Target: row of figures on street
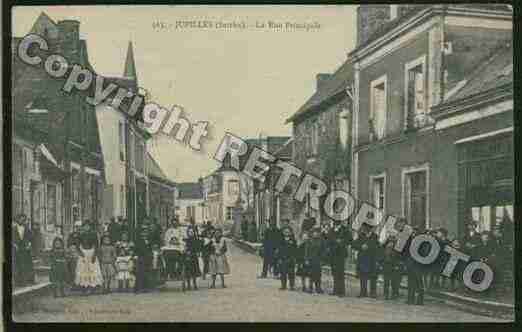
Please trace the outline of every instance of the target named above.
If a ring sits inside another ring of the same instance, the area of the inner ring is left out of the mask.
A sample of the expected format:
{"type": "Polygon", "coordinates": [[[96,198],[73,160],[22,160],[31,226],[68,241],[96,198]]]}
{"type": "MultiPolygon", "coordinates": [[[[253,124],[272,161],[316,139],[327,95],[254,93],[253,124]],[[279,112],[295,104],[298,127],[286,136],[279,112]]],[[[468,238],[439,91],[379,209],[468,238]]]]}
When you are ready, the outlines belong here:
{"type": "Polygon", "coordinates": [[[169,280],[181,281],[183,290],[198,290],[197,279],[201,276],[204,280],[208,274],[213,279],[210,288],[215,288],[217,275],[221,280],[221,286],[225,288],[225,275],[231,273],[227,258],[227,245],[221,229],[214,228],[210,222],[202,226],[202,231],[191,219],[188,225],[181,225],[176,216],[165,229],[145,216],[136,231],[134,241],[130,240],[129,232],[123,224],[114,223],[118,232],[105,229],[98,233],[91,222],[87,221],[70,235],[66,245],[59,236],[54,239],[50,257],[51,267],[50,280],[53,285],[55,297],[65,296],[66,285],[72,291],[79,291],[84,295],[100,293],[105,294],[111,293],[117,284],[117,292],[128,292],[141,293],[150,291],[164,284],[169,280]],[[203,272],[200,268],[200,257],[203,264],[203,272]]]}
{"type": "MultiPolygon", "coordinates": [[[[322,273],[323,265],[330,266],[333,279],[333,292],[329,295],[346,296],[345,273],[345,265],[348,255],[348,248],[356,252],[356,271],[360,286],[359,298],[368,297],[377,298],[377,281],[380,274],[383,278],[383,292],[385,300],[396,299],[400,297],[399,289],[404,275],[407,275],[407,304],[423,305],[425,288],[437,290],[445,288],[448,282],[451,286],[448,290],[456,290],[461,281],[464,266],[459,263],[449,279],[441,274],[448,260],[448,256],[440,255],[433,264],[423,265],[414,260],[407,249],[399,252],[394,249],[397,239],[393,233],[383,239],[379,239],[372,226],[363,223],[357,233],[352,233],[350,227],[337,221],[327,227],[315,226],[315,219],[305,219],[301,227],[300,241],[298,242],[291,227],[287,225],[279,229],[274,222],[270,224],[263,237],[263,244],[260,254],[263,258],[262,274],[258,278],[266,278],[269,272],[281,280],[280,290],[296,290],[295,281],[296,276],[300,277],[302,291],[312,293],[324,293],[322,285],[322,273]]],[[[449,238],[447,230],[443,228],[425,231],[415,228],[404,248],[409,248],[412,240],[417,234],[430,233],[439,243],[441,248],[448,245],[467,254],[474,260],[486,261],[497,276],[501,275],[512,258],[512,242],[505,239],[512,235],[503,236],[501,230],[496,230],[491,234],[487,232],[476,232],[477,224],[471,221],[465,224],[467,228],[463,239],[449,238]]],[[[407,223],[406,218],[400,218],[395,224],[395,234],[402,231],[407,223]]],[[[419,250],[420,254],[426,256],[430,250],[430,243],[424,243],[419,250]]],[[[481,276],[477,274],[474,280],[480,280],[481,276]]]]}

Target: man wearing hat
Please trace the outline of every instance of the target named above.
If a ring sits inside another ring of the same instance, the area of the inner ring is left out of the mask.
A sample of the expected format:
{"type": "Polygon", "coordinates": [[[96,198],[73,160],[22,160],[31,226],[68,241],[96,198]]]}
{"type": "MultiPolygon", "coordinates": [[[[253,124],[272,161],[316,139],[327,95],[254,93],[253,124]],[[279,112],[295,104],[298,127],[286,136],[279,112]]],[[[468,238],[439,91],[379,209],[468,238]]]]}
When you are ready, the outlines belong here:
{"type": "Polygon", "coordinates": [[[479,232],[477,232],[477,222],[473,220],[469,220],[465,225],[466,230],[461,242],[463,246],[463,251],[465,254],[472,255],[476,247],[480,245],[481,241],[479,232]]]}
{"type": "Polygon", "coordinates": [[[377,235],[372,230],[372,226],[366,223],[363,223],[359,230],[357,239],[353,241],[352,246],[358,251],[357,260],[357,271],[360,281],[360,293],[358,297],[368,297],[368,282],[370,282],[370,297],[376,298],[376,283],[377,279],[376,256],[378,241],[377,235]]]}
{"type": "Polygon", "coordinates": [[[266,230],[264,234],[263,241],[263,269],[260,278],[266,278],[268,272],[271,267],[274,267],[275,259],[274,261],[275,252],[278,247],[281,237],[281,232],[277,227],[275,222],[271,221],[269,226],[266,230]]]}
{"type": "Polygon", "coordinates": [[[345,271],[345,262],[347,255],[347,247],[352,240],[352,235],[348,227],[342,224],[341,221],[335,220],[334,219],[333,226],[328,229],[326,233],[326,240],[331,268],[333,279],[333,293],[331,295],[342,297],[346,296],[345,279],[344,275],[345,271]]]}

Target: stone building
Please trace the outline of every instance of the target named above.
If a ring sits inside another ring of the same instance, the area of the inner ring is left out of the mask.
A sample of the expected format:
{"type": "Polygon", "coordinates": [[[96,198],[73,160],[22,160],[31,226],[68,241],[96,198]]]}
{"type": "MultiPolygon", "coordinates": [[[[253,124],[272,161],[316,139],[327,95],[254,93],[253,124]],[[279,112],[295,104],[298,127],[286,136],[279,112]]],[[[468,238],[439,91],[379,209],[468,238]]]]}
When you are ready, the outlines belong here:
{"type": "MultiPolygon", "coordinates": [[[[286,121],[293,124],[293,163],[302,170],[318,177],[325,181],[330,188],[342,189],[351,192],[352,188],[350,184],[351,172],[351,146],[354,82],[354,71],[352,63],[346,61],[332,74],[317,74],[316,78],[317,82],[315,93],[286,121]]],[[[308,196],[303,203],[293,200],[292,205],[293,214],[292,219],[297,225],[301,225],[306,215],[315,219],[317,224],[329,221],[323,211],[311,209],[310,200],[308,196]]]]}
{"type": "MultiPolygon", "coordinates": [[[[88,219],[99,220],[102,214],[102,202],[104,179],[104,166],[97,121],[91,108],[78,94],[65,94],[61,90],[65,80],[51,78],[41,66],[31,66],[21,61],[17,54],[12,54],[12,109],[13,131],[12,160],[13,182],[11,187],[13,214],[24,212],[29,218],[31,228],[36,224],[40,225],[45,245],[48,249],[53,238],[58,235],[67,236],[72,229],[73,223],[88,219]]],[[[50,51],[64,55],[70,63],[88,64],[86,42],[79,37],[79,21],[65,20],[55,22],[43,12],[37,19],[29,32],[38,34],[48,41],[50,51]]],[[[12,49],[15,53],[22,38],[12,37],[12,49]]]]}
{"type": "MultiPolygon", "coordinates": [[[[371,202],[386,214],[403,215],[414,226],[425,229],[444,226],[455,236],[466,219],[473,218],[485,220],[482,214],[496,215],[512,206],[512,154],[510,147],[513,105],[509,100],[512,78],[509,60],[512,56],[509,45],[512,41],[512,12],[506,5],[421,5],[417,6],[389,5],[360,6],[358,12],[358,44],[348,57],[354,68],[355,100],[353,143],[353,178],[357,199],[371,202]],[[470,142],[491,137],[491,149],[473,150],[470,142]],[[479,155],[491,160],[478,165],[489,171],[480,173],[473,164],[479,155]],[[475,183],[479,174],[487,174],[487,180],[475,183]],[[498,175],[494,175],[493,167],[497,167],[498,175]]],[[[489,228],[482,223],[481,228],[489,228]]]]}

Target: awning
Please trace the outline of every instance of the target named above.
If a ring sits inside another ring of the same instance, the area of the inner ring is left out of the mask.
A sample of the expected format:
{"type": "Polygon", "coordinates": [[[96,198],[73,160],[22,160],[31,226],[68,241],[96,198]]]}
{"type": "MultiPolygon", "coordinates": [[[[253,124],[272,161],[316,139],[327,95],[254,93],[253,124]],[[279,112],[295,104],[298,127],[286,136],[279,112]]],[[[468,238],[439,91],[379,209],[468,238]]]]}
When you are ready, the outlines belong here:
{"type": "Polygon", "coordinates": [[[63,179],[67,174],[58,164],[58,163],[52,154],[44,144],[39,144],[38,148],[44,158],[40,158],[40,167],[42,175],[50,177],[59,180],[63,179]]]}

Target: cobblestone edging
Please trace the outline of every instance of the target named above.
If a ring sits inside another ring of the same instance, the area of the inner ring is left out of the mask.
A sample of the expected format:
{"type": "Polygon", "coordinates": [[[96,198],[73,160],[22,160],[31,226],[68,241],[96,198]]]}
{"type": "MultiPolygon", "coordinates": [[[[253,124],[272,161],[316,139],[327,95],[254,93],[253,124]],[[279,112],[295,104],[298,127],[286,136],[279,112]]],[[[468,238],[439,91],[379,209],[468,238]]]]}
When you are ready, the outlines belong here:
{"type": "MultiPolygon", "coordinates": [[[[510,319],[514,319],[514,305],[484,300],[480,300],[473,298],[455,294],[448,292],[438,292],[427,290],[425,294],[443,301],[450,305],[466,311],[478,314],[498,317],[499,316],[510,319]]],[[[257,255],[261,244],[254,244],[243,240],[233,239],[234,242],[237,246],[246,251],[257,255]]],[[[323,270],[326,278],[325,283],[326,289],[331,288],[332,281],[330,267],[324,265],[323,270]]],[[[356,271],[345,270],[345,276],[350,277],[357,278],[356,271]]],[[[407,283],[404,279],[400,286],[403,289],[407,289],[407,283]]],[[[382,276],[379,276],[378,283],[383,283],[382,276]]]]}

